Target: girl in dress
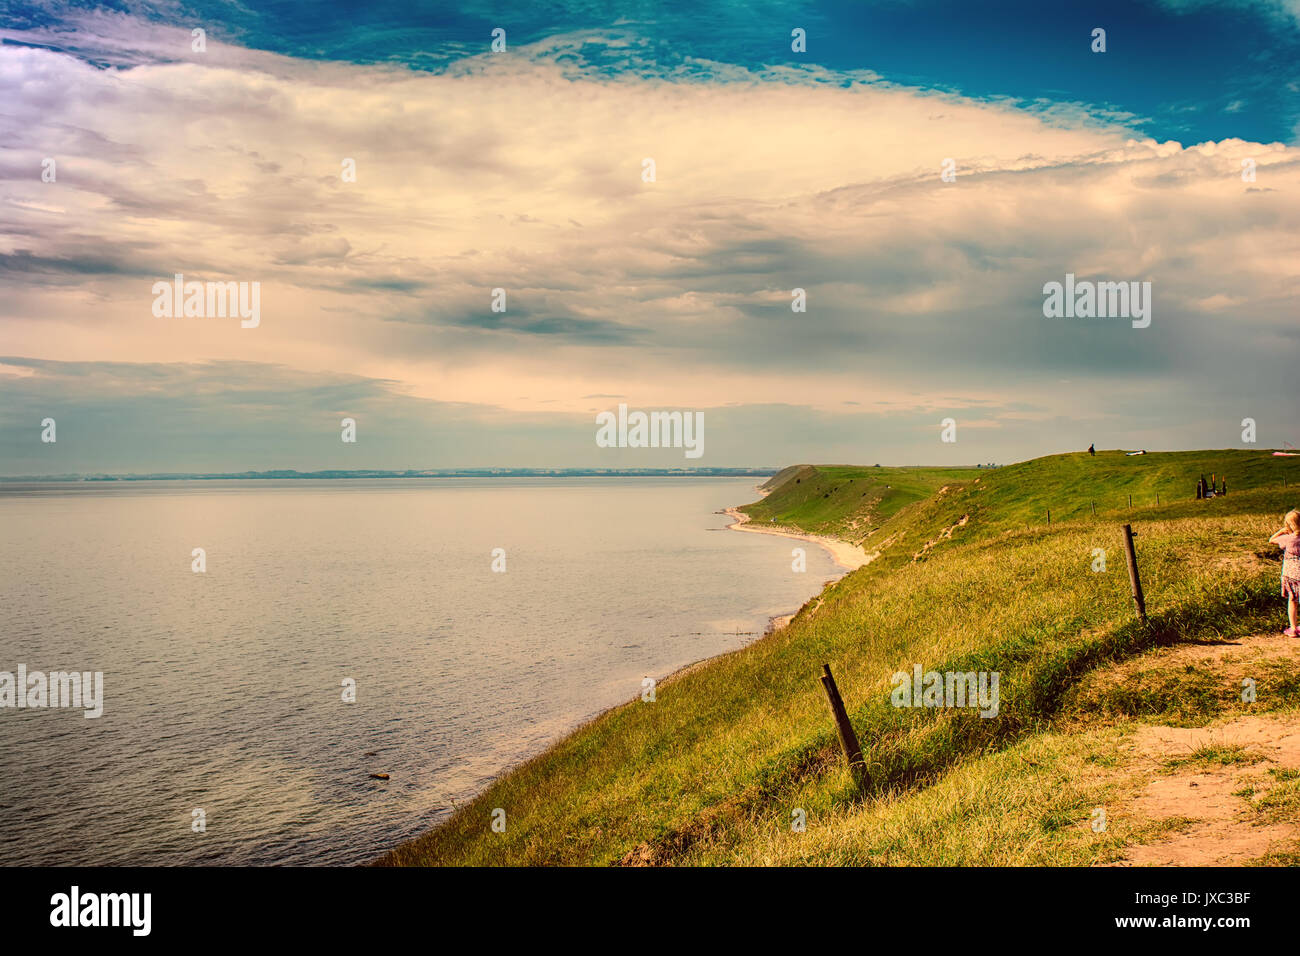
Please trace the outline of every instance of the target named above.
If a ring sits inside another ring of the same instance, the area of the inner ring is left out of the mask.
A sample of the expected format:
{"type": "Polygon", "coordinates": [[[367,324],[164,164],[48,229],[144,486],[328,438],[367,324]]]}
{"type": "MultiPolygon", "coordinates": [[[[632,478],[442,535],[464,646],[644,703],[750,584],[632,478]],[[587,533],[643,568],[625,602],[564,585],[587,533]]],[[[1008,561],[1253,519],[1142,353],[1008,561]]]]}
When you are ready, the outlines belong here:
{"type": "Polygon", "coordinates": [[[1300,633],[1297,629],[1297,614],[1300,609],[1300,511],[1292,510],[1284,516],[1284,526],[1268,540],[1283,549],[1284,555],[1282,568],[1281,595],[1288,600],[1288,613],[1290,626],[1282,633],[1289,637],[1300,637],[1300,633]]]}

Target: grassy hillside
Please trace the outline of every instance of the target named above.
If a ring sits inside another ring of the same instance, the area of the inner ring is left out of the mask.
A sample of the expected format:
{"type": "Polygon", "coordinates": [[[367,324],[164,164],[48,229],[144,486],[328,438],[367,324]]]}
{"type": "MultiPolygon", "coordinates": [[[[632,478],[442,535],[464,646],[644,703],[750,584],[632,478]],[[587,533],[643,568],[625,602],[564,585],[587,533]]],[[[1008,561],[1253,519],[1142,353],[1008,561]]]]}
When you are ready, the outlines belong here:
{"type": "Polygon", "coordinates": [[[784,469],[761,487],[770,493],[764,499],[741,509],[754,520],[838,537],[859,542],[906,506],[927,499],[947,484],[968,481],[984,473],[978,469],[898,468],[802,465],[784,469]]]}
{"type": "MultiPolygon", "coordinates": [[[[754,518],[849,537],[880,553],[880,558],[830,586],[782,631],[659,685],[656,701],[617,707],[501,779],[437,829],[384,857],[385,864],[832,863],[1086,863],[1109,859],[1147,830],[1123,816],[1103,835],[1087,828],[1089,808],[1121,786],[1103,776],[1139,720],[1198,724],[1246,713],[1290,713],[1300,706],[1300,675],[1295,656],[1266,656],[1250,666],[1259,697],[1243,705],[1235,678],[1208,668],[1162,667],[1157,658],[1185,645],[1222,642],[1282,626],[1275,549],[1266,542],[1284,510],[1295,505],[1300,459],[1273,459],[1260,452],[1218,451],[1125,458],[1117,453],[1055,456],[995,470],[826,467],[789,469],[765,499],[746,508],[754,518]],[[969,709],[899,708],[890,705],[891,674],[922,670],[1000,672],[998,716],[984,719],[969,709]],[[865,788],[856,788],[843,765],[818,677],[822,663],[831,664],[870,764],[865,788]],[[1151,625],[1134,621],[1118,531],[1123,520],[1134,523],[1151,625]],[[1203,471],[1228,475],[1229,496],[1196,503],[1195,478],[1203,471]],[[491,812],[506,810],[506,832],[491,831],[491,812]],[[790,831],[795,809],[807,816],[806,832],[790,831]],[[1097,549],[1105,550],[1106,571],[1094,571],[1097,549]]],[[[1267,798],[1289,807],[1291,782],[1267,798]]]]}

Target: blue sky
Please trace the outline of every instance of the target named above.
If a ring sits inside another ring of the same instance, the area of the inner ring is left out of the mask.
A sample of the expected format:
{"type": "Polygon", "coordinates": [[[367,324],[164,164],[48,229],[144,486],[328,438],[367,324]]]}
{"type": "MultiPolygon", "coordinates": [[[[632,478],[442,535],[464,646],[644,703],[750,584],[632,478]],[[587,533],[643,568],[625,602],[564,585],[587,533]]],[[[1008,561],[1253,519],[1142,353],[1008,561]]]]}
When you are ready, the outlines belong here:
{"type": "Polygon", "coordinates": [[[1300,1],[1118,3],[758,3],[415,4],[165,3],[0,4],[0,474],[359,467],[682,465],[681,454],[596,448],[593,414],[617,404],[707,411],[706,465],[778,465],[797,460],[929,463],[1004,461],[1085,446],[1181,448],[1240,444],[1241,418],[1256,418],[1262,445],[1300,442],[1292,413],[1300,273],[1300,1]],[[1042,286],[1069,273],[1099,281],[1153,282],[1153,324],[1044,318],[1042,286]],[[261,283],[261,326],[153,316],[151,284],[180,272],[193,279],[261,283]],[[338,421],[357,418],[359,443],[340,446],[338,421]],[[937,443],[943,417],[959,421],[957,444],[937,443]],[[59,443],[40,444],[40,420],[58,419],[59,443]],[[807,53],[790,51],[792,28],[807,30],[807,53]],[[808,312],[791,312],[792,288],[807,290],[808,312]],[[496,26],[507,30],[507,53],[488,50],[496,26]],[[491,289],[508,290],[508,311],[491,311],[491,289]],[[1090,51],[1092,28],[1106,29],[1106,53],[1090,51]],[[339,177],[347,158],[360,170],[354,183],[339,177]],[[656,159],[657,180],[643,181],[644,158],[656,159]],[[207,49],[192,49],[193,28],[207,31],[207,49]],[[45,161],[57,160],[57,180],[42,181],[45,161]]]}
{"type": "MultiPolygon", "coordinates": [[[[753,68],[796,61],[838,71],[871,70],[889,82],[954,91],[965,96],[1077,102],[1132,118],[1133,128],[1159,140],[1174,139],[1187,144],[1233,137],[1263,142],[1295,142],[1300,103],[1293,88],[1300,59],[1300,4],[1287,0],[1103,0],[1043,3],[1032,0],[994,0],[978,3],[926,0],[718,3],[683,2],[489,3],[368,2],[311,4],[278,1],[249,4],[224,2],[71,4],[7,3],[3,19],[13,26],[67,26],[69,8],[114,10],[173,25],[203,24],[212,38],[293,57],[363,63],[389,62],[436,71],[479,51],[493,27],[506,27],[510,43],[528,45],[555,36],[634,29],[645,38],[635,53],[638,69],[666,73],[698,60],[753,68]],[[791,53],[788,25],[808,32],[807,54],[791,53]],[[1105,56],[1091,52],[1091,31],[1098,26],[1108,31],[1105,56]]],[[[587,54],[613,74],[630,68],[624,52],[590,47],[587,54]]]]}

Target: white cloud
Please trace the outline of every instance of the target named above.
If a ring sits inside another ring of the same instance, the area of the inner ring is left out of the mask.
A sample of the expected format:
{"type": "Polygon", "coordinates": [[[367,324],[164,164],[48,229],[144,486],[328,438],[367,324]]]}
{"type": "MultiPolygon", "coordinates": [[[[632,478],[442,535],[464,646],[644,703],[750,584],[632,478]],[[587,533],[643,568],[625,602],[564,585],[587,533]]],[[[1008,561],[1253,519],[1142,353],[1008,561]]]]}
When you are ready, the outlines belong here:
{"type": "Polygon", "coordinates": [[[8,353],[56,359],[165,362],[244,360],[395,380],[412,394],[439,400],[586,412],[589,394],[631,395],[637,403],[681,406],[796,401],[825,409],[886,400],[925,410],[956,387],[971,400],[1040,402],[1047,415],[1117,400],[1113,382],[1128,377],[1135,390],[1201,388],[1191,376],[1213,363],[1215,388],[1255,382],[1293,326],[1300,258],[1300,149],[1232,141],[1190,147],[1139,139],[1114,116],[1092,116],[1073,104],[981,102],[870,81],[832,84],[814,70],[751,75],[728,66],[728,83],[579,77],[533,50],[471,61],[446,74],[296,61],[209,42],[209,56],[152,62],[187,35],[103,15],[87,45],[131,50],[132,69],[98,69],[66,55],[15,47],[0,48],[3,219],[0,224],[1,317],[8,353]],[[1053,325],[1041,316],[1041,285],[1068,272],[1156,283],[1156,322],[1145,334],[1113,327],[1053,325]],[[262,281],[262,327],[252,332],[215,320],[159,322],[150,315],[150,282],[173,274],[262,281]],[[507,288],[511,312],[498,317],[487,311],[492,287],[507,288]],[[1257,160],[1259,193],[1239,179],[1241,157],[1257,160]],[[790,313],[789,288],[808,289],[810,312],[790,313]],[[42,157],[58,159],[58,184],[40,182],[42,157]],[[641,182],[642,158],[655,158],[658,182],[641,182]],[[940,182],[940,162],[955,159],[958,182],[940,182]],[[356,159],[358,182],[341,181],[343,159],[356,159]]]}

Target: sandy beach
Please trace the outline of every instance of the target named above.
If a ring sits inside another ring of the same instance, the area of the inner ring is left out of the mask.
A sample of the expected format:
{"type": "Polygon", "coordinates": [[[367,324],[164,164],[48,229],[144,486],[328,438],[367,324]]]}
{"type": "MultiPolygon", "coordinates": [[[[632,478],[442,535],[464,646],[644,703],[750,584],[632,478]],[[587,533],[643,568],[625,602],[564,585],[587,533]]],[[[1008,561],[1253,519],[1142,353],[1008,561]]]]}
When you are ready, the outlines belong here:
{"type": "Polygon", "coordinates": [[[834,538],[797,532],[776,526],[770,527],[751,523],[749,516],[739,511],[734,507],[725,508],[723,512],[736,521],[728,527],[732,530],[777,535],[812,542],[826,549],[838,565],[848,571],[856,570],[875,558],[876,554],[869,555],[859,546],[834,538]]]}

